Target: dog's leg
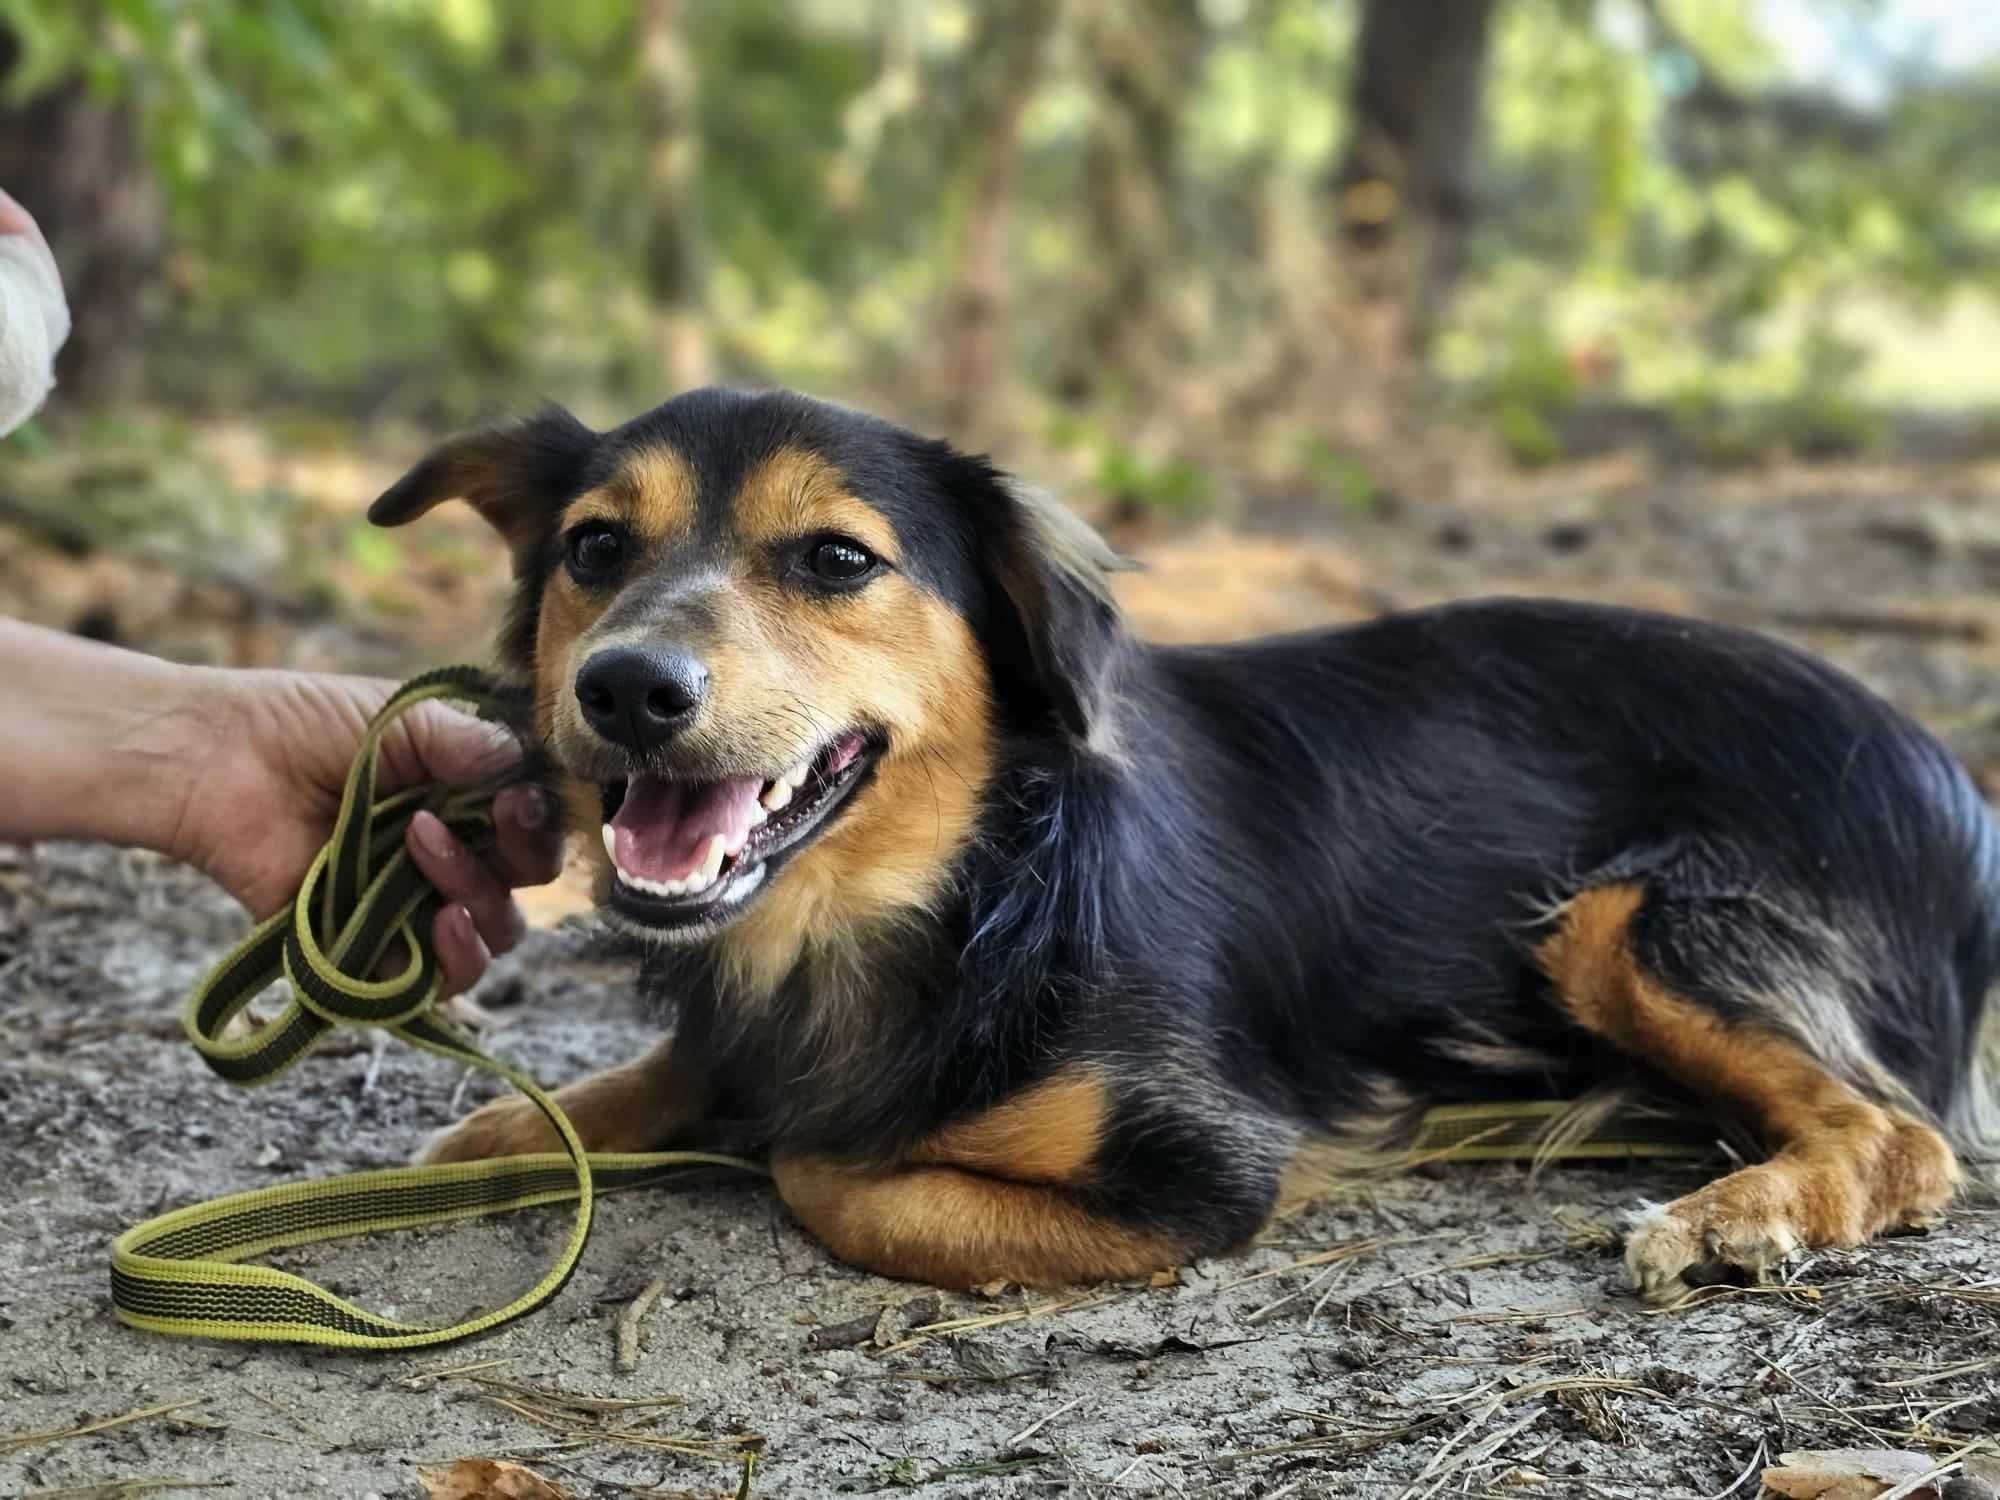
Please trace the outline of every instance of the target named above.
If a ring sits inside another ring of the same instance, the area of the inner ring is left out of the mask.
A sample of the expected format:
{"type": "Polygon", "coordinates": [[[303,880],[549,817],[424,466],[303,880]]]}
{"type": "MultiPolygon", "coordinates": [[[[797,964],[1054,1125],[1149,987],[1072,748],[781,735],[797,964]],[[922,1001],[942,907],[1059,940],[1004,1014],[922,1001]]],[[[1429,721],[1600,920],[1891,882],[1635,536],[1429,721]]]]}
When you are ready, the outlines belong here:
{"type": "Polygon", "coordinates": [[[815,1155],[778,1153],[771,1164],[778,1191],[799,1220],[843,1260],[884,1275],[962,1289],[1002,1279],[1041,1287],[1142,1275],[1184,1262],[1187,1250],[1166,1235],[1130,1225],[1106,1211],[1095,1164],[1110,1112],[1106,1087],[1092,1072],[1078,1068],[1046,1081],[977,1116],[952,1124],[926,1140],[903,1162],[884,1167],[853,1164],[815,1155]]]}
{"type": "Polygon", "coordinates": [[[1627,1264],[1635,1285],[1652,1301],[1671,1301],[1722,1266],[1760,1275],[1801,1247],[1857,1245],[1883,1230],[1921,1221],[1947,1205],[1956,1190],[1959,1169],[1943,1136],[1914,1114],[1870,1101],[1787,1036],[1754,1020],[1734,1020],[1672,988],[1644,970],[1634,955],[1631,926],[1645,896],[1639,885],[1624,884],[1590,890],[1571,901],[1538,956],[1568,1013],[1581,1026],[1717,1104],[1736,1110],[1771,1143],[1775,1156],[1644,1215],[1628,1239],[1627,1264]]]}
{"type": "Polygon", "coordinates": [[[1130,1227],[1090,1208],[1076,1191],[1057,1185],[1025,1183],[949,1166],[859,1167],[820,1157],[780,1155],[772,1163],[779,1193],[801,1223],[845,1262],[885,1275],[963,1291],[998,1279],[1045,1287],[1139,1276],[1182,1263],[1187,1255],[1167,1239],[1130,1227]]]}
{"type": "MultiPolygon", "coordinates": [[[[597,1073],[557,1090],[555,1096],[588,1150],[595,1152],[635,1152],[656,1149],[704,1117],[712,1096],[707,1080],[683,1047],[670,1037],[634,1061],[597,1073]]],[[[517,1093],[492,1100],[431,1138],[417,1160],[434,1164],[561,1150],[560,1142],[538,1106],[517,1093]]]]}

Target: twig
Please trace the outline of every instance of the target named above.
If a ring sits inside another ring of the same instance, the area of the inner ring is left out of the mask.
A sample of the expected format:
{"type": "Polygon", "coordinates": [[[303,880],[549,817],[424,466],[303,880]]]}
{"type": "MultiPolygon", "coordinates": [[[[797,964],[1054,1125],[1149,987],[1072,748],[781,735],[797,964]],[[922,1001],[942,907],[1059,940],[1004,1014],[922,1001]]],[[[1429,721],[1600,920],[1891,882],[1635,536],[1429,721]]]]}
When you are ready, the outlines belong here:
{"type": "Polygon", "coordinates": [[[640,1354],[639,1343],[641,1326],[666,1287],[665,1278],[655,1278],[634,1298],[621,1315],[616,1326],[615,1370],[620,1373],[632,1373],[638,1366],[640,1354]]]}
{"type": "Polygon", "coordinates": [[[103,1481],[87,1485],[29,1492],[23,1500],[123,1500],[127,1497],[167,1490],[200,1490],[229,1488],[228,1482],[159,1478],[138,1478],[134,1479],[103,1481]]]}
{"type": "Polygon", "coordinates": [[[1705,1500],[1726,1500],[1746,1483],[1768,1456],[1768,1450],[1765,1442],[1760,1437],[1747,1465],[1730,1485],[1713,1496],[1703,1498],[1705,1500]]]}
{"type": "Polygon", "coordinates": [[[423,1371],[403,1379],[400,1383],[409,1388],[415,1389],[418,1382],[466,1376],[502,1367],[513,1362],[511,1356],[467,1363],[435,1370],[423,1371]]]}
{"type": "Polygon", "coordinates": [[[1347,1242],[1293,1261],[1285,1265],[1251,1273],[1222,1284],[1215,1289],[1218,1294],[1258,1281],[1284,1275],[1294,1271],[1315,1268],[1362,1256],[1387,1247],[1447,1237],[1449,1230],[1429,1233],[1347,1242]]]}
{"type": "Polygon", "coordinates": [[[1003,1445],[1003,1450],[1011,1450],[1018,1447],[1050,1422],[1072,1410],[1082,1402],[1084,1398],[1079,1396],[1052,1411],[1012,1436],[1003,1445]]]}
{"type": "Polygon", "coordinates": [[[997,1313],[976,1315],[946,1320],[913,1328],[904,1339],[880,1352],[882,1358],[905,1352],[938,1337],[968,1333],[1056,1314],[1085,1310],[1119,1300],[1120,1294],[1085,1294],[1036,1306],[1032,1305],[997,1313]]]}
{"type": "Polygon", "coordinates": [[[1880,1495],[1876,1500],[1904,1500],[1908,1496],[1957,1470],[1965,1457],[1987,1445],[1987,1439],[1980,1437],[1958,1449],[1929,1471],[1907,1479],[1880,1495]]]}
{"type": "Polygon", "coordinates": [[[1757,1351],[1751,1350],[1753,1357],[1777,1374],[1795,1389],[1848,1424],[1869,1437],[1870,1441],[1880,1441],[1881,1434],[1827,1398],[1820,1395],[1781,1367],[1757,1351]]]}
{"type": "Polygon", "coordinates": [[[279,1413],[298,1427],[308,1435],[328,1448],[338,1446],[336,1440],[311,1425],[295,1412],[273,1399],[255,1391],[248,1391],[251,1398],[279,1413]]]}
{"type": "Polygon", "coordinates": [[[0,1440],[0,1454],[12,1453],[37,1444],[61,1441],[89,1435],[145,1420],[149,1420],[204,1403],[209,1397],[201,1396],[178,1402],[135,1411],[66,1429],[18,1434],[0,1440]]]}
{"type": "Polygon", "coordinates": [[[1973,1373],[2000,1365],[2000,1356],[1966,1361],[1935,1369],[1920,1375],[1903,1379],[1883,1381],[1869,1381],[1870,1385],[1880,1389],[1899,1389],[1919,1387],[1936,1383],[1961,1375],[1973,1373]]]}

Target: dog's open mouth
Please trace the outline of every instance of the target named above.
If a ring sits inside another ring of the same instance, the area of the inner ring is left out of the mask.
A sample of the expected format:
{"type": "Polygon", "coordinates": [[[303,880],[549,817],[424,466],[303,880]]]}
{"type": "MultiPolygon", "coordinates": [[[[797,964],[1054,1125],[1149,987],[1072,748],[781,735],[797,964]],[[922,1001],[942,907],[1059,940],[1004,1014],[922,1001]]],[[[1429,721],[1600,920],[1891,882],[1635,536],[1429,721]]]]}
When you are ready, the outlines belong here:
{"type": "Polygon", "coordinates": [[[796,765],[772,777],[740,776],[711,781],[668,779],[645,775],[603,785],[603,840],[615,872],[610,901],[619,914],[650,927],[670,929],[726,921],[764,881],[776,856],[793,852],[821,830],[837,806],[852,792],[880,756],[881,741],[859,730],[843,733],[796,765]]]}

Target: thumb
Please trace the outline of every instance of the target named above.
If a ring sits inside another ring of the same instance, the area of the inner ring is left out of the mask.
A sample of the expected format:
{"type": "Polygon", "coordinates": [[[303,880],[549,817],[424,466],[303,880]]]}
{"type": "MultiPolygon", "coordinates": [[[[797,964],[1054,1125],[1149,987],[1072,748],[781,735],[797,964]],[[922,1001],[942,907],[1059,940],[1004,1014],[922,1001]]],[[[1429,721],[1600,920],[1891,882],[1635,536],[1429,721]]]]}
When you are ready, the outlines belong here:
{"type": "Polygon", "coordinates": [[[507,729],[437,702],[420,703],[399,719],[382,743],[385,790],[429,780],[460,786],[472,785],[500,776],[521,761],[521,747],[507,729]]]}

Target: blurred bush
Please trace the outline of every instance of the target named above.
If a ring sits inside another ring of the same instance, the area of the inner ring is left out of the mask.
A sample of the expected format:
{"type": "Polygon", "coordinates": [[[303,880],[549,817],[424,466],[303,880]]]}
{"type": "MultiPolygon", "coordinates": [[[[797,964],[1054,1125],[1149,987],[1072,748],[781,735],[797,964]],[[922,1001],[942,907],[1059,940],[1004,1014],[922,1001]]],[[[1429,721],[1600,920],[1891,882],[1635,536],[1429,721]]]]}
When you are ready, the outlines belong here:
{"type": "Polygon", "coordinates": [[[1002,447],[1083,420],[1072,473],[1121,505],[1185,512],[1220,503],[1228,470],[1312,431],[1323,448],[1293,455],[1337,503],[1366,508],[1408,446],[1406,408],[1443,392],[1526,465],[1563,458],[1565,425],[1595,401],[1649,403],[1715,456],[1863,448],[1879,434],[1878,406],[1908,397],[1992,404],[2000,378],[1984,351],[2000,258],[2000,68],[1903,69],[1865,100],[1798,73],[1789,27],[1865,30],[1894,0],[1390,0],[1034,0],[1014,8],[928,0],[0,0],[0,178],[41,212],[74,284],[114,331],[80,337],[69,389],[92,392],[88,361],[138,349],[143,395],[197,411],[284,407],[452,424],[554,396],[602,419],[708,377],[796,383],[1002,447]],[[1884,346],[1914,340],[1947,307],[1960,322],[1954,375],[1927,359],[1922,392],[1879,382],[1884,346]]]}

